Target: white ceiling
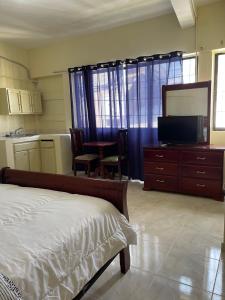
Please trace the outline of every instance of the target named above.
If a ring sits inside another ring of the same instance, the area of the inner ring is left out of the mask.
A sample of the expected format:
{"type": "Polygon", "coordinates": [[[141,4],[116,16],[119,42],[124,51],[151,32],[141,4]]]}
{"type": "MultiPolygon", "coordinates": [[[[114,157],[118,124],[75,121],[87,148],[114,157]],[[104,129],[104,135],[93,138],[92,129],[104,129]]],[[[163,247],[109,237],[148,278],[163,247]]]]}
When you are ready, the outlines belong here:
{"type": "MultiPolygon", "coordinates": [[[[151,18],[169,13],[173,11],[173,7],[170,0],[0,0],[0,40],[11,42],[20,46],[28,48],[39,46],[64,37],[74,36],[106,29],[134,22],[139,20],[151,18]]],[[[202,5],[219,0],[195,0],[197,5],[202,5]]]]}

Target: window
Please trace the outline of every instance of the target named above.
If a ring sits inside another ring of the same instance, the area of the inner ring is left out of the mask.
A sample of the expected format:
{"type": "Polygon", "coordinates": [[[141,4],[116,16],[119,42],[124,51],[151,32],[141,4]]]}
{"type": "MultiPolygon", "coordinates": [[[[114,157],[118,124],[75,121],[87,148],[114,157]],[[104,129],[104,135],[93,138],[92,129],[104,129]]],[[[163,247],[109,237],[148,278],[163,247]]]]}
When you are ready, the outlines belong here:
{"type": "Polygon", "coordinates": [[[214,110],[215,114],[214,115],[214,125],[215,129],[225,129],[225,83],[224,85],[225,79],[225,53],[220,53],[215,56],[215,102],[214,110]]]}
{"type": "Polygon", "coordinates": [[[192,56],[190,57],[184,57],[183,60],[183,83],[191,83],[196,82],[196,68],[197,60],[196,56],[192,56]]]}
{"type": "MultiPolygon", "coordinates": [[[[92,74],[93,94],[97,128],[110,128],[127,127],[128,123],[130,128],[147,128],[150,121],[152,127],[157,127],[157,118],[161,113],[159,106],[161,94],[159,88],[159,76],[161,76],[160,81],[160,85],[167,84],[175,84],[181,82],[181,76],[180,64],[163,62],[156,64],[153,66],[139,63],[138,72],[138,76],[136,66],[129,65],[126,70],[121,66],[117,72],[115,68],[105,68],[94,70],[92,74]],[[149,78],[150,67],[154,75],[154,80],[150,83],[149,78]],[[149,101],[150,95],[148,94],[152,91],[154,91],[154,96],[151,104],[149,101]],[[137,99],[137,83],[139,84],[138,89],[139,94],[137,99]],[[126,101],[127,97],[130,100],[128,105],[126,101]],[[165,77],[161,74],[167,74],[168,78],[165,77]],[[151,115],[151,120],[149,120],[149,115],[151,115]],[[127,114],[127,108],[128,110],[128,117],[127,114]],[[152,86],[148,88],[151,84],[152,86]]],[[[196,81],[196,65],[197,61],[196,56],[183,57],[183,83],[191,83],[196,81]]]]}
{"type": "Polygon", "coordinates": [[[93,84],[93,94],[97,128],[117,128],[126,127],[126,122],[125,113],[126,107],[125,96],[125,92],[124,88],[125,84],[124,79],[125,79],[123,67],[119,71],[119,76],[114,68],[109,69],[102,69],[93,71],[93,78],[92,76],[93,84]],[[120,87],[120,92],[118,91],[120,87]]]}
{"type": "Polygon", "coordinates": [[[137,128],[147,128],[151,125],[152,127],[157,128],[157,119],[160,114],[161,116],[161,86],[165,84],[172,84],[181,83],[182,79],[181,62],[169,62],[166,60],[154,64],[142,62],[137,65],[127,65],[126,68],[121,67],[117,68],[112,67],[95,70],[92,73],[93,96],[97,128],[118,128],[122,127],[137,128]],[[152,78],[149,77],[151,73],[152,78]]]}

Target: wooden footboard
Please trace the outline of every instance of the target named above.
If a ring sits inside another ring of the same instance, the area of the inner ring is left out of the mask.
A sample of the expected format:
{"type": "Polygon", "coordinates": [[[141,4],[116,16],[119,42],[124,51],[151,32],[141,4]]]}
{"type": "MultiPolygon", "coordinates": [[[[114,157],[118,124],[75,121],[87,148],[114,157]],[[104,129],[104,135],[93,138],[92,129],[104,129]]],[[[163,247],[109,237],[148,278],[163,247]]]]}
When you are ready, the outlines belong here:
{"type": "MultiPolygon", "coordinates": [[[[35,172],[31,172],[11,169],[9,168],[4,168],[0,170],[0,182],[4,184],[13,184],[25,187],[31,187],[47,189],[71,193],[72,194],[78,194],[92,196],[104,199],[111,203],[129,220],[127,205],[127,181],[111,181],[77,177],[43,173],[35,172]]],[[[120,260],[121,272],[125,273],[129,270],[130,266],[130,260],[129,247],[128,247],[120,252],[120,260]]]]}
{"type": "Polygon", "coordinates": [[[2,183],[3,178],[2,174],[3,176],[3,173],[4,169],[0,169],[0,183],[2,183]]]}
{"type": "Polygon", "coordinates": [[[127,181],[114,181],[94,179],[78,177],[44,173],[16,170],[8,168],[4,168],[0,170],[0,175],[1,177],[0,182],[7,184],[13,184],[25,187],[33,187],[53,190],[71,193],[72,194],[78,194],[92,196],[105,199],[111,203],[123,214],[129,219],[127,207],[127,201],[126,197],[127,191],[127,181]]]}

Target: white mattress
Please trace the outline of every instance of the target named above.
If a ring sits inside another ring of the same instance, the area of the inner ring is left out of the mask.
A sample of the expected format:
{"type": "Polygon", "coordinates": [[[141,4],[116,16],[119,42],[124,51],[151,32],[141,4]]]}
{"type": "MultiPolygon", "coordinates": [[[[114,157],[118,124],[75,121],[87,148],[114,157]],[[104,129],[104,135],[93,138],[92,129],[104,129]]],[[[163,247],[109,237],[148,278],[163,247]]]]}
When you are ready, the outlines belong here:
{"type": "Polygon", "coordinates": [[[66,193],[41,189],[19,187],[14,185],[0,185],[0,272],[9,277],[21,291],[25,300],[52,299],[71,300],[104,264],[128,244],[136,244],[136,235],[124,216],[120,214],[116,208],[108,202],[98,198],[79,195],[73,195],[66,193]]]}

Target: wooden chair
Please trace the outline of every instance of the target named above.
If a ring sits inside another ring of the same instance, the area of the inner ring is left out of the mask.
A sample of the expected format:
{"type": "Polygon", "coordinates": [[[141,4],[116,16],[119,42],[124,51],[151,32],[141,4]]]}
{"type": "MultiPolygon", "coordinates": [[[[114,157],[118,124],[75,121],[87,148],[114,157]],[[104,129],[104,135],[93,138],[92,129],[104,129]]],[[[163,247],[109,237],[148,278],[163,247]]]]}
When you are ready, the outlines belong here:
{"type": "Polygon", "coordinates": [[[91,168],[91,164],[95,163],[98,159],[98,154],[84,153],[83,148],[83,130],[76,128],[70,128],[71,139],[72,159],[72,168],[74,172],[75,177],[76,175],[76,165],[78,164],[83,165],[87,168],[85,168],[89,178],[90,176],[91,168]]]}
{"type": "MultiPolygon", "coordinates": [[[[127,167],[128,177],[129,177],[128,155],[128,133],[127,129],[120,129],[119,128],[117,137],[118,153],[115,155],[110,156],[103,158],[105,159],[100,160],[100,165],[102,170],[106,170],[105,169],[105,167],[112,167],[113,169],[112,176],[114,179],[114,167],[117,167],[118,169],[119,177],[121,181],[122,177],[122,167],[125,162],[127,167]]],[[[106,173],[103,171],[104,175],[106,173]]]]}

